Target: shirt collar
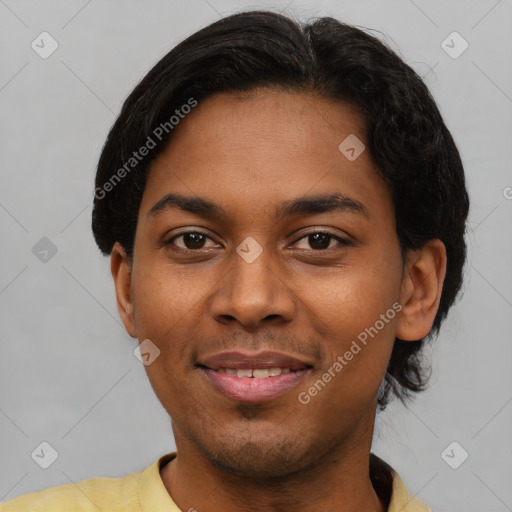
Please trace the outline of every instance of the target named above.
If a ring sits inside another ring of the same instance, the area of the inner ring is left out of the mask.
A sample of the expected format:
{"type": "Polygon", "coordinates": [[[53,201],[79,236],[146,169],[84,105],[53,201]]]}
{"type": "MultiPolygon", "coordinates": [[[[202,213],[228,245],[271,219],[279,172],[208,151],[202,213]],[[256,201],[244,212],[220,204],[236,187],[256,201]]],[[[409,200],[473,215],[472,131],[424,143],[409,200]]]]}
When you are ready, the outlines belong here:
{"type": "MultiPolygon", "coordinates": [[[[160,468],[175,458],[177,454],[175,451],[161,456],[157,461],[142,472],[139,483],[139,498],[143,512],[153,512],[157,510],[168,512],[181,512],[170,496],[160,476],[160,468]]],[[[432,512],[431,509],[408,492],[403,481],[397,473],[393,471],[393,479],[391,499],[387,512],[432,512]]]]}

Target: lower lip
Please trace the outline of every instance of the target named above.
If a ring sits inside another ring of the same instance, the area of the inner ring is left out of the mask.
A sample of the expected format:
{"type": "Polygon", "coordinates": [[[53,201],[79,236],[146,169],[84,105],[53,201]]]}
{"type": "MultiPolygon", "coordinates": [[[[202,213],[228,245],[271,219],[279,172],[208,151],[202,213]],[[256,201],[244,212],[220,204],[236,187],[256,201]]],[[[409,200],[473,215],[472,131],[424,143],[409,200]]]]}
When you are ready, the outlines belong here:
{"type": "Polygon", "coordinates": [[[237,401],[250,402],[260,402],[270,400],[284,394],[296,386],[310,369],[298,370],[272,377],[263,378],[245,377],[239,377],[223,373],[207,368],[201,368],[208,379],[220,392],[229,398],[237,401]]]}

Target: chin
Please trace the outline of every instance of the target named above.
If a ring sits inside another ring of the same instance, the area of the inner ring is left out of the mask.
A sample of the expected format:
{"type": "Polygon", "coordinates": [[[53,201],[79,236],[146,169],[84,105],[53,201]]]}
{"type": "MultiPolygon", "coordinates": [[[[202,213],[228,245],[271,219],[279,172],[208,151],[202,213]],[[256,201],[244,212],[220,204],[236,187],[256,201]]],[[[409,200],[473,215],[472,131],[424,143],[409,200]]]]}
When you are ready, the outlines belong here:
{"type": "Polygon", "coordinates": [[[297,457],[290,453],[290,446],[282,446],[269,452],[256,443],[251,442],[244,445],[242,449],[235,449],[228,447],[225,452],[217,451],[214,453],[204,453],[210,462],[217,468],[235,475],[257,478],[278,477],[284,477],[299,470],[297,457]]]}
{"type": "Polygon", "coordinates": [[[257,432],[247,429],[243,435],[225,432],[221,438],[209,437],[207,441],[201,444],[196,438],[195,443],[205,459],[217,468],[234,475],[256,478],[273,478],[286,477],[299,471],[304,470],[313,465],[324,447],[321,442],[305,445],[304,440],[299,433],[295,435],[288,430],[282,438],[276,436],[275,431],[257,432]]]}

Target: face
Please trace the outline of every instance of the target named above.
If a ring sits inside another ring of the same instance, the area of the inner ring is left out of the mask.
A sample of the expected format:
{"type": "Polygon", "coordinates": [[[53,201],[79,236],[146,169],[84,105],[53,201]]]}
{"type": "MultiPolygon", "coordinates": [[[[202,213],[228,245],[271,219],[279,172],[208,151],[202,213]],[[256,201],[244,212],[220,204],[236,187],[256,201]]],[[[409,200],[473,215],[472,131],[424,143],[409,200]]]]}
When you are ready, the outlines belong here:
{"type": "Polygon", "coordinates": [[[195,450],[216,466],[245,475],[281,475],[313,465],[328,454],[336,453],[358,436],[371,437],[379,386],[384,376],[400,321],[400,303],[403,299],[403,265],[396,233],[393,204],[388,188],[378,175],[367,149],[354,159],[355,151],[342,152],[338,147],[349,135],[365,142],[364,121],[350,106],[307,94],[262,89],[248,94],[217,94],[200,103],[178,126],[167,149],[152,163],[140,208],[132,263],[122,260],[126,276],[115,281],[118,292],[125,300],[123,318],[129,334],[156,344],[161,354],[145,368],[155,393],[171,417],[178,450],[195,450]],[[182,202],[176,199],[201,198],[182,202]]]}

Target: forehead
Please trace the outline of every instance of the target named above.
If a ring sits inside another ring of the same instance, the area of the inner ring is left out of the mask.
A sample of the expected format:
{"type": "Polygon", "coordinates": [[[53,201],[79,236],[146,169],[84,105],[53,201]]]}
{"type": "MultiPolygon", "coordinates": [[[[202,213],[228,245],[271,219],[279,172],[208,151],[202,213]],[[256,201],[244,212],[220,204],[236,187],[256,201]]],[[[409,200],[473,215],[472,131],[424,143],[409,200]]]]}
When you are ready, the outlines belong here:
{"type": "Polygon", "coordinates": [[[215,151],[216,147],[223,147],[223,151],[217,152],[225,154],[224,146],[230,145],[232,150],[256,151],[263,145],[265,149],[278,148],[283,155],[313,154],[320,152],[324,158],[330,156],[335,160],[339,155],[338,145],[344,135],[352,134],[361,139],[365,139],[365,122],[354,106],[321,97],[317,94],[268,88],[260,88],[249,92],[229,93],[219,93],[205,99],[184,119],[173,133],[173,137],[167,149],[167,153],[173,153],[173,146],[180,145],[193,146],[197,157],[200,149],[197,145],[203,143],[203,154],[207,151],[215,151]]]}
{"type": "Polygon", "coordinates": [[[368,150],[364,149],[354,160],[341,151],[349,144],[359,153],[365,142],[365,122],[353,107],[344,103],[322,98],[317,95],[264,88],[248,93],[220,93],[205,99],[189,114],[177,126],[167,147],[151,164],[140,212],[148,212],[165,194],[174,193],[208,199],[212,202],[222,203],[229,215],[230,207],[240,213],[240,207],[253,215],[256,210],[278,211],[281,203],[292,198],[337,192],[344,196],[359,197],[361,203],[387,202],[388,211],[390,198],[385,184],[378,174],[368,150]]]}

